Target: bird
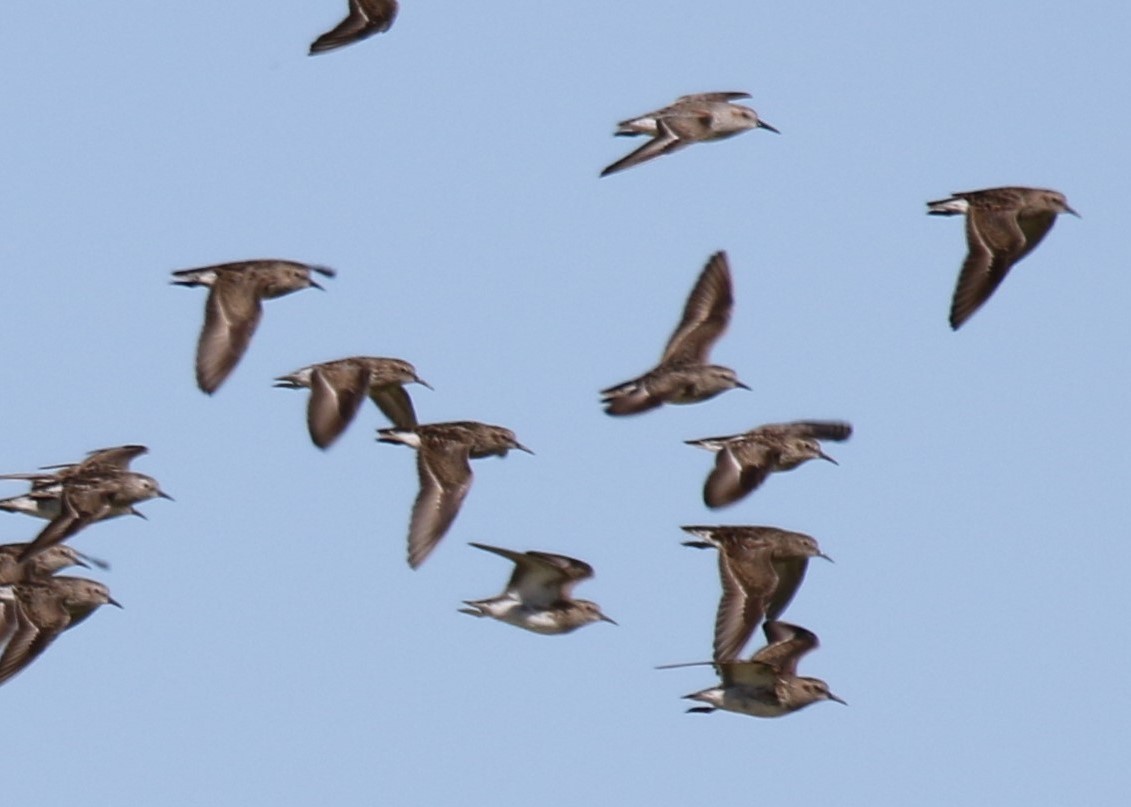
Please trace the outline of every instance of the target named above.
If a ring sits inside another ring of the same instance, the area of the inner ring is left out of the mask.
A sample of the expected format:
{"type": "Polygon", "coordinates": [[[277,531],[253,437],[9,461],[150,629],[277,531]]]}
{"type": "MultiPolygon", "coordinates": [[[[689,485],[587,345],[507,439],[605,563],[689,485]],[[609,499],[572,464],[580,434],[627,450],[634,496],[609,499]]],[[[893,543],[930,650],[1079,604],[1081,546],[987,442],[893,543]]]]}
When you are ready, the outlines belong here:
{"type": "Polygon", "coordinates": [[[349,45],[376,34],[386,32],[391,28],[398,11],[398,3],[394,0],[349,0],[348,15],[334,28],[318,37],[310,46],[309,55],[313,55],[349,45]]]}
{"type": "Polygon", "coordinates": [[[318,448],[327,449],[350,424],[366,395],[399,428],[410,429],[418,424],[412,401],[403,385],[415,382],[431,389],[430,385],[418,376],[413,365],[401,359],[357,356],[308,366],[275,379],[275,387],[292,389],[309,388],[311,392],[307,413],[308,428],[311,439],[318,448]]]}
{"type": "Polygon", "coordinates": [[[469,460],[495,455],[503,457],[513,448],[533,454],[531,450],[519,443],[511,429],[472,421],[456,421],[419,425],[411,429],[391,428],[378,430],[378,442],[402,444],[416,449],[420,489],[412,510],[408,538],[408,564],[415,570],[428,556],[453,523],[474,479],[469,460]]]}
{"type": "Polygon", "coordinates": [[[648,135],[651,139],[645,144],[601,171],[602,177],[642,163],[664,154],[668,154],[694,143],[725,139],[750,129],[761,128],[780,134],[779,130],[761,120],[753,109],[729,102],[751,97],[747,92],[707,92],[682,96],[669,106],[618,123],[615,135],[620,136],[648,135]]]}
{"type": "Polygon", "coordinates": [[[463,601],[468,607],[458,611],[477,617],[489,617],[536,633],[550,635],[567,633],[585,625],[598,621],[616,622],[603,614],[597,603],[569,597],[573,587],[579,582],[594,576],[593,568],[587,563],[567,556],[537,551],[519,552],[495,546],[472,542],[470,546],[508,558],[516,565],[503,593],[492,598],[463,601]]]}
{"type": "Polygon", "coordinates": [[[237,365],[247,348],[262,316],[261,300],[277,298],[309,287],[324,289],[311,276],[312,271],[328,278],[337,275],[333,269],[286,260],[264,259],[213,265],[204,267],[174,271],[172,284],[189,287],[200,286],[210,287],[205,308],[205,320],[198,342],[196,358],[196,377],[199,388],[207,394],[214,393],[237,365]]]}
{"type": "MultiPolygon", "coordinates": [[[[133,459],[149,451],[144,445],[124,445],[90,451],[81,462],[45,466],[38,472],[0,475],[0,479],[24,480],[31,483],[30,492],[21,495],[0,499],[0,510],[19,513],[49,520],[56,518],[61,513],[63,484],[66,480],[76,478],[102,470],[128,470],[133,459]]],[[[131,506],[110,511],[105,518],[128,514],[145,518],[143,514],[131,506]]]]}
{"type": "MultiPolygon", "coordinates": [[[[757,717],[780,717],[822,700],[831,700],[846,705],[845,701],[831,692],[826,682],[821,679],[797,676],[797,664],[801,657],[818,646],[818,637],[807,629],[784,622],[770,621],[763,626],[768,645],[759,650],[747,661],[734,660],[713,663],[722,680],[718,685],[684,696],[708,705],[689,708],[688,712],[709,713],[719,709],[757,717]]],[[[666,665],[662,669],[696,665],[666,665]]]]}
{"type": "Polygon", "coordinates": [[[711,348],[725,330],[729,322],[733,305],[732,279],[726,251],[718,251],[709,258],[689,295],[679,324],[667,343],[659,364],[644,375],[600,391],[606,414],[617,416],[641,413],[658,407],[665,403],[688,404],[707,400],[735,387],[750,390],[749,386],[739,380],[732,369],[707,363],[711,348]]]}
{"type": "Polygon", "coordinates": [[[823,452],[819,440],[844,441],[852,434],[852,425],[842,421],[795,421],[787,423],[766,424],[741,434],[688,440],[687,444],[717,452],[715,464],[705,483],[703,497],[705,504],[712,509],[735,503],[760,486],[770,473],[791,470],[809,460],[819,458],[838,465],[837,461],[823,452]]]}
{"type": "Polygon", "coordinates": [[[79,624],[102,605],[109,604],[121,608],[120,604],[112,598],[106,586],[99,582],[85,578],[58,576],[23,582],[0,588],[0,644],[4,645],[0,658],[0,686],[29,665],[50,646],[62,632],[79,624]]]}
{"type": "Polygon", "coordinates": [[[134,472],[110,468],[103,468],[65,479],[62,484],[60,511],[20,553],[17,560],[23,562],[48,548],[60,543],[96,521],[130,511],[134,504],[156,497],[172,500],[171,496],[161,490],[158,482],[153,477],[134,472]]]}
{"type": "Polygon", "coordinates": [[[65,545],[56,545],[38,554],[23,563],[17,560],[27,543],[15,543],[0,545],[0,586],[50,577],[60,570],[76,565],[89,569],[92,564],[105,568],[105,562],[90,558],[65,545]]]}
{"type": "Polygon", "coordinates": [[[719,549],[718,563],[722,592],[716,616],[713,659],[716,663],[736,660],[762,620],[775,621],[785,611],[804,579],[810,557],[819,557],[832,561],[821,550],[816,540],[808,535],[767,526],[682,526],[684,531],[703,540],[684,542],[684,546],[719,549]]]}
{"type": "Polygon", "coordinates": [[[949,317],[950,328],[957,330],[983,305],[996,290],[1012,267],[1038,245],[1052,227],[1058,214],[1067,213],[1080,217],[1069,205],[1064,195],[1056,190],[1022,187],[1001,187],[952,194],[950,198],[927,203],[928,214],[948,216],[964,214],[966,218],[966,235],[968,252],[958,278],[952,301],[949,317]]]}

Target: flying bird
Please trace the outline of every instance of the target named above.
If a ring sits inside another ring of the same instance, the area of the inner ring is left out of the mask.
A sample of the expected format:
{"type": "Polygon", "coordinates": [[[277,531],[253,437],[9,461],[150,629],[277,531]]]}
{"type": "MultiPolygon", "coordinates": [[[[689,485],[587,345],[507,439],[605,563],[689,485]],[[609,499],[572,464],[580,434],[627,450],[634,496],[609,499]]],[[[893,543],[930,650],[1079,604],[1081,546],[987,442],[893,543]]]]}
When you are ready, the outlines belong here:
{"type": "MultiPolygon", "coordinates": [[[[825,681],[815,678],[797,676],[797,666],[800,658],[818,646],[818,636],[806,629],[786,622],[765,622],[764,628],[767,644],[746,661],[724,661],[713,664],[722,680],[718,685],[684,696],[708,705],[689,708],[688,712],[709,713],[719,709],[757,717],[780,717],[822,700],[832,700],[845,705],[844,700],[832,693],[825,681]]],[[[696,665],[667,665],[661,669],[696,665]]]]}
{"type": "Polygon", "coordinates": [[[599,606],[592,601],[570,598],[571,591],[577,583],[593,576],[593,569],[588,563],[566,556],[537,551],[520,552],[479,543],[470,543],[475,547],[507,558],[516,565],[503,593],[492,598],[464,601],[468,607],[459,611],[477,617],[489,617],[539,634],[563,634],[595,621],[615,622],[603,614],[599,606]]]}
{"type": "Polygon", "coordinates": [[[349,45],[376,34],[388,31],[391,27],[398,11],[398,3],[394,0],[349,0],[348,15],[334,28],[318,37],[310,46],[309,56],[349,45]]]}
{"type": "Polygon", "coordinates": [[[84,578],[57,576],[0,587],[0,646],[4,647],[0,655],[0,686],[29,665],[45,651],[62,632],[79,624],[102,605],[109,604],[121,608],[120,604],[111,597],[108,589],[102,583],[84,578]]]}
{"type": "Polygon", "coordinates": [[[644,375],[601,391],[605,412],[611,415],[624,415],[641,413],[658,407],[665,403],[686,404],[707,400],[733,388],[749,389],[730,368],[708,364],[710,350],[729,324],[733,302],[732,280],[726,253],[721,251],[711,256],[699,276],[687,300],[680,323],[668,341],[659,364],[644,375]]]}
{"type": "Polygon", "coordinates": [[[1078,213],[1069,206],[1063,194],[1053,190],[1022,187],[1002,187],[953,194],[950,198],[927,203],[928,214],[948,216],[964,214],[966,218],[966,235],[968,251],[955,288],[949,318],[952,329],[956,330],[989,299],[1013,266],[1037,246],[1053,226],[1058,214],[1067,213],[1080,217],[1078,213]]]}
{"type": "Polygon", "coordinates": [[[822,552],[816,540],[810,536],[773,527],[755,526],[683,526],[682,530],[703,540],[683,542],[686,546],[719,550],[718,564],[722,592],[716,616],[713,661],[719,662],[736,660],[762,620],[775,621],[783,613],[801,585],[811,557],[830,558],[822,552]]]}
{"type": "Polygon", "coordinates": [[[718,508],[738,501],[760,486],[771,473],[791,470],[809,460],[819,458],[837,465],[837,461],[823,452],[819,440],[844,441],[852,434],[852,425],[841,421],[796,421],[787,423],[767,424],[738,435],[687,440],[687,444],[716,452],[715,466],[705,482],[703,500],[709,508],[718,508]]]}
{"type": "Polygon", "coordinates": [[[210,289],[206,303],[204,324],[199,338],[196,357],[196,377],[199,388],[208,394],[214,393],[242,358],[260,321],[262,313],[261,300],[277,298],[309,287],[324,288],[311,278],[312,271],[328,278],[336,275],[333,269],[283,260],[253,260],[175,271],[173,284],[189,287],[204,286],[210,289]]]}
{"type": "Polygon", "coordinates": [[[671,153],[694,143],[725,139],[750,129],[761,128],[780,134],[777,129],[761,120],[753,109],[729,102],[750,97],[746,92],[708,92],[682,96],[671,105],[619,123],[615,135],[620,136],[634,136],[645,135],[651,138],[647,143],[602,170],[602,177],[642,163],[662,155],[671,153]]]}
{"type": "Polygon", "coordinates": [[[276,379],[275,387],[295,389],[307,388],[311,390],[307,413],[308,430],[315,445],[324,449],[329,447],[349,425],[367,395],[397,428],[410,429],[418,424],[411,399],[403,384],[418,383],[431,389],[430,385],[418,376],[412,364],[399,359],[375,357],[352,357],[305,367],[276,379]]]}
{"type": "Polygon", "coordinates": [[[378,430],[378,442],[408,445],[416,450],[420,489],[412,510],[408,539],[408,564],[415,569],[425,560],[453,523],[474,479],[469,460],[495,455],[504,457],[513,449],[534,453],[518,442],[512,430],[471,420],[420,425],[410,429],[391,428],[378,430]]]}

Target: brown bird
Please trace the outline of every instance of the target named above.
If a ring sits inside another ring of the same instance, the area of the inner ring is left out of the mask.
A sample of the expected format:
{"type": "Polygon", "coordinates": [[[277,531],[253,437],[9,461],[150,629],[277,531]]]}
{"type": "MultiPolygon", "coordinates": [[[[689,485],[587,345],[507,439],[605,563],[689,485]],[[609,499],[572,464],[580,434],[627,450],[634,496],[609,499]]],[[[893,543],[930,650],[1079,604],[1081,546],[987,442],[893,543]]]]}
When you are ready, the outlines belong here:
{"type": "Polygon", "coordinates": [[[811,459],[819,458],[837,464],[836,460],[822,452],[819,440],[845,441],[852,433],[851,424],[839,421],[796,421],[791,423],[767,424],[741,434],[684,441],[688,444],[717,452],[715,467],[706,480],[703,497],[708,507],[717,508],[736,502],[760,486],[770,473],[791,470],[811,459]]]}
{"type": "MultiPolygon", "coordinates": [[[[104,471],[127,471],[132,460],[148,451],[143,445],[125,445],[91,451],[81,462],[45,466],[38,472],[0,475],[0,479],[17,479],[31,482],[31,488],[28,493],[0,500],[0,510],[20,513],[49,520],[55,519],[61,513],[63,483],[67,480],[104,471]]],[[[108,513],[107,518],[125,514],[145,516],[131,506],[108,513]]]]}
{"type": "Polygon", "coordinates": [[[305,367],[276,379],[275,387],[296,389],[308,387],[311,391],[307,414],[308,428],[312,441],[320,448],[328,448],[349,425],[366,395],[399,428],[410,429],[418,425],[412,401],[403,385],[415,382],[431,389],[430,385],[418,376],[412,364],[399,359],[375,357],[352,357],[305,367]]]}
{"type": "MultiPolygon", "coordinates": [[[[827,683],[820,679],[797,676],[797,666],[801,657],[818,646],[817,636],[806,629],[785,622],[765,622],[764,629],[768,644],[755,653],[748,661],[726,661],[713,664],[722,679],[719,685],[684,696],[709,705],[689,708],[688,712],[709,713],[719,709],[759,717],[780,717],[822,700],[831,700],[844,704],[844,700],[830,692],[827,683]]],[[[693,665],[666,665],[663,669],[693,665]]]]}
{"type": "Polygon", "coordinates": [[[684,542],[686,546],[701,548],[713,547],[719,550],[718,564],[722,591],[715,624],[713,661],[719,662],[736,660],[763,618],[773,622],[785,611],[804,579],[809,558],[818,557],[830,560],[811,536],[772,527],[754,526],[683,526],[683,530],[704,540],[684,542]]]}
{"type": "Polygon", "coordinates": [[[1058,214],[1067,213],[1080,217],[1068,204],[1064,195],[1054,190],[1022,187],[1001,187],[953,194],[950,198],[927,203],[929,214],[946,216],[965,214],[968,251],[956,285],[949,317],[951,327],[956,330],[994,293],[1012,267],[1038,245],[1054,224],[1058,214]]]}
{"type": "Polygon", "coordinates": [[[378,429],[378,441],[406,445],[416,449],[420,489],[412,510],[408,539],[408,563],[414,570],[426,559],[454,521],[471,486],[473,476],[469,460],[495,455],[504,457],[513,449],[534,453],[518,442],[512,431],[503,427],[470,421],[423,424],[412,429],[378,429]]]}
{"type": "Polygon", "coordinates": [[[107,604],[122,607],[110,595],[109,591],[102,583],[84,578],[60,576],[25,582],[0,589],[0,644],[4,645],[0,658],[0,686],[29,665],[50,646],[62,632],[79,624],[102,605],[107,604]]]}
{"type": "Polygon", "coordinates": [[[17,560],[27,544],[23,543],[0,545],[0,585],[10,585],[16,583],[50,577],[60,570],[75,565],[89,568],[91,563],[104,567],[104,562],[92,559],[65,545],[58,545],[50,548],[23,562],[17,560]]]}
{"type": "Polygon", "coordinates": [[[156,497],[173,499],[162,491],[154,478],[135,472],[107,468],[66,479],[62,484],[60,513],[19,553],[18,560],[22,562],[74,535],[91,524],[117,514],[131,512],[134,504],[156,497]]]}
{"type": "Polygon", "coordinates": [[[459,612],[478,617],[489,617],[539,634],[564,634],[596,621],[615,622],[603,614],[599,606],[591,601],[571,598],[570,594],[576,584],[593,576],[593,568],[587,563],[567,556],[537,551],[518,552],[504,548],[473,542],[471,546],[502,556],[516,565],[503,593],[495,597],[464,602],[468,607],[459,612]]]}
{"type": "Polygon", "coordinates": [[[206,285],[210,290],[206,303],[204,325],[199,338],[196,359],[196,375],[198,387],[210,395],[220,386],[243,356],[259,323],[262,313],[261,300],[280,297],[305,288],[324,288],[311,278],[312,271],[330,278],[337,274],[332,269],[283,260],[254,260],[175,271],[173,284],[189,287],[206,285]]]}
{"type": "Polygon", "coordinates": [[[682,96],[671,105],[619,123],[615,135],[620,136],[648,135],[651,139],[639,148],[602,170],[600,176],[605,176],[673,152],[695,143],[726,139],[747,130],[761,128],[778,133],[777,129],[760,120],[754,109],[728,102],[751,97],[747,92],[707,92],[682,96]]]}
{"type": "Polygon", "coordinates": [[[601,391],[605,412],[611,415],[624,415],[641,413],[658,407],[665,403],[688,404],[710,399],[727,390],[735,388],[751,389],[739,380],[732,369],[708,363],[710,350],[728,325],[733,305],[732,280],[726,253],[721,251],[711,256],[698,278],[687,300],[680,323],[668,341],[658,366],[642,376],[601,391]]]}
{"type": "Polygon", "coordinates": [[[347,17],[331,30],[321,35],[310,45],[309,56],[352,44],[375,34],[387,31],[391,28],[398,11],[398,3],[394,0],[349,0],[349,8],[347,17]]]}

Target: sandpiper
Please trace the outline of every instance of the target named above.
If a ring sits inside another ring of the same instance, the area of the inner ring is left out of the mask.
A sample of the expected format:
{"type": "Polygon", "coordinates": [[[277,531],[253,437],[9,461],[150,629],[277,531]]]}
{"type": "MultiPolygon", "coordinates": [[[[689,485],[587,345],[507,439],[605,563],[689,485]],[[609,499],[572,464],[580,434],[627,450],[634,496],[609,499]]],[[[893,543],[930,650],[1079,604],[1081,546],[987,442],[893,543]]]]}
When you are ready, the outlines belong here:
{"type": "MultiPolygon", "coordinates": [[[[726,661],[713,664],[723,680],[718,685],[683,697],[709,705],[689,708],[688,712],[709,713],[719,709],[759,717],[780,717],[822,700],[831,700],[844,704],[844,700],[830,692],[827,684],[820,679],[796,675],[799,658],[818,646],[817,636],[804,628],[782,622],[765,622],[764,629],[768,644],[755,653],[748,661],[726,661]]],[[[693,665],[666,665],[667,668],[693,665]]]]}
{"type": "MultiPolygon", "coordinates": [[[[58,545],[45,550],[24,562],[19,562],[18,557],[27,545],[26,543],[0,545],[0,585],[8,585],[29,580],[34,580],[52,576],[59,570],[76,565],[89,568],[92,560],[67,545],[58,545]]],[[[102,561],[94,561],[96,565],[102,561]]]]}
{"type": "Polygon", "coordinates": [[[210,395],[220,386],[243,356],[258,325],[262,314],[261,300],[277,298],[309,287],[324,288],[311,278],[312,271],[327,277],[335,277],[333,269],[290,261],[268,259],[221,264],[173,272],[175,285],[209,287],[204,324],[199,338],[196,359],[196,375],[198,387],[210,395]]]}
{"type": "Polygon", "coordinates": [[[1054,190],[1022,187],[1001,187],[953,194],[950,198],[927,203],[929,214],[946,216],[965,214],[968,251],[956,285],[949,317],[950,326],[956,330],[993,294],[1014,264],[1022,259],[1039,244],[1054,224],[1058,214],[1067,213],[1080,217],[1068,204],[1064,195],[1054,190]]]}
{"type": "Polygon", "coordinates": [[[762,620],[775,621],[785,611],[804,579],[810,557],[819,557],[832,561],[821,551],[816,539],[804,534],[765,526],[682,526],[683,530],[703,540],[684,542],[684,546],[719,549],[719,570],[722,592],[716,616],[713,661],[718,662],[736,660],[762,620]]]}
{"type": "Polygon", "coordinates": [[[471,542],[471,546],[499,555],[514,562],[515,568],[504,590],[500,595],[487,599],[464,601],[468,607],[459,611],[477,617],[489,617],[537,633],[550,635],[568,633],[584,625],[598,621],[615,622],[601,612],[600,607],[592,601],[571,598],[570,594],[576,583],[594,576],[593,568],[587,563],[567,556],[536,551],[519,552],[499,547],[471,542]]]}
{"type": "Polygon", "coordinates": [[[328,448],[351,423],[366,394],[397,428],[410,429],[418,425],[411,398],[402,385],[415,382],[431,389],[430,385],[418,376],[412,364],[399,359],[375,357],[351,357],[305,367],[276,379],[275,387],[296,389],[308,387],[311,391],[307,413],[308,428],[312,441],[320,448],[328,448]]]}
{"type": "Polygon", "coordinates": [[[761,120],[753,109],[729,102],[750,97],[746,92],[708,92],[682,96],[671,105],[619,123],[615,134],[619,136],[647,135],[651,138],[647,143],[604,169],[600,176],[608,175],[675,151],[694,143],[725,139],[750,129],[761,128],[780,134],[777,129],[761,120]]]}
{"type": "MultiPolygon", "coordinates": [[[[0,510],[20,513],[49,520],[56,518],[61,512],[62,491],[64,481],[103,470],[128,470],[132,460],[149,450],[143,445],[124,445],[91,451],[81,462],[45,466],[38,472],[0,475],[0,479],[14,479],[31,482],[31,488],[28,493],[0,500],[0,510]]],[[[107,518],[125,514],[145,516],[131,506],[109,512],[107,518]]]]}
{"type": "Polygon", "coordinates": [[[60,543],[91,524],[117,514],[131,512],[134,504],[156,497],[173,499],[160,488],[155,478],[135,472],[105,468],[63,480],[60,511],[20,554],[18,560],[25,561],[46,549],[60,543]]]}
{"type": "Polygon", "coordinates": [[[824,453],[818,440],[844,441],[852,434],[852,425],[841,421],[795,421],[789,423],[767,424],[738,435],[687,440],[687,444],[717,452],[715,467],[709,475],[704,486],[703,498],[708,507],[717,508],[736,502],[760,486],[770,473],[792,470],[808,460],[819,458],[837,464],[836,460],[824,453]]]}
{"type": "Polygon", "coordinates": [[[512,430],[471,420],[420,425],[410,429],[391,428],[378,430],[378,441],[403,444],[416,449],[420,489],[412,510],[408,539],[408,564],[415,569],[422,563],[451,526],[471,485],[473,476],[469,460],[495,455],[503,457],[512,449],[534,453],[518,442],[512,430]]]}
{"type": "Polygon", "coordinates": [[[100,582],[83,578],[61,576],[20,583],[0,589],[0,644],[6,643],[0,657],[0,684],[4,683],[24,669],[49,647],[59,634],[83,621],[101,605],[109,604],[121,607],[110,595],[109,590],[100,582]]]}
{"type": "Polygon", "coordinates": [[[736,387],[750,390],[730,368],[708,364],[709,352],[728,325],[733,305],[732,280],[726,253],[721,251],[711,256],[698,278],[687,300],[680,323],[667,343],[659,364],[644,375],[601,391],[605,412],[611,415],[624,415],[640,413],[656,408],[665,403],[686,404],[707,400],[736,387]]]}
{"type": "Polygon", "coordinates": [[[347,17],[331,30],[321,35],[310,45],[309,56],[352,44],[375,34],[387,31],[391,28],[398,10],[398,3],[394,0],[349,0],[349,8],[347,17]]]}

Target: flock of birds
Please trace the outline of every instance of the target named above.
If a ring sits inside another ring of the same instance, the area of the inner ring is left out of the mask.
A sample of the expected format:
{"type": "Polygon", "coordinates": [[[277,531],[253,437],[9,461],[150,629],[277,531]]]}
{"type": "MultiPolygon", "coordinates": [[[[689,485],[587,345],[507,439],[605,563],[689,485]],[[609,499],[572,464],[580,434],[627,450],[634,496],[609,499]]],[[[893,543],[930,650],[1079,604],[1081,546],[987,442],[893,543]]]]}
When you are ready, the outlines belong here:
{"type": "MultiPolygon", "coordinates": [[[[104,562],[76,551],[64,542],[92,524],[122,515],[142,515],[136,505],[153,498],[170,498],[152,477],[130,470],[131,462],[147,451],[143,445],[127,445],[93,451],[80,461],[1,477],[30,483],[29,491],[0,500],[0,510],[32,516],[48,522],[30,542],[0,545],[0,685],[27,667],[62,633],[105,604],[119,605],[99,581],[57,574],[70,566],[106,568],[104,562]]],[[[683,526],[695,539],[686,546],[717,549],[722,592],[715,621],[712,661],[721,682],[685,697],[701,703],[690,712],[724,710],[761,717],[779,717],[821,700],[841,701],[821,679],[797,675],[798,660],[819,645],[815,633],[780,619],[804,579],[810,557],[828,558],[811,536],[767,526],[683,526]],[[744,661],[741,654],[761,624],[767,643],[744,661]]],[[[355,356],[303,367],[274,380],[277,388],[308,389],[307,424],[312,443],[325,450],[343,434],[368,396],[394,426],[378,430],[378,440],[415,449],[420,489],[412,507],[408,531],[408,563],[414,569],[424,562],[453,524],[472,484],[471,460],[520,450],[531,453],[508,428],[472,421],[419,424],[406,384],[429,386],[409,362],[394,358],[355,356]]],[[[709,352],[728,326],[733,305],[732,276],[725,251],[710,256],[689,295],[679,323],[654,368],[636,378],[600,391],[605,412],[613,416],[635,415],[669,404],[696,404],[745,385],[730,368],[709,363],[709,352]]],[[[989,299],[1011,268],[1041,242],[1061,212],[1077,215],[1060,192],[1039,188],[1005,187],[960,193],[927,204],[930,215],[965,215],[968,252],[959,275],[948,319],[955,330],[989,299]]],[[[320,285],[313,276],[333,278],[333,269],[286,260],[254,260],[175,271],[172,284],[209,289],[195,359],[196,384],[212,395],[233,371],[248,348],[262,315],[262,301],[320,285]]],[[[540,634],[562,634],[601,620],[615,624],[596,603],[571,597],[574,586],[594,574],[590,564],[564,555],[471,543],[515,564],[506,586],[498,596],[466,601],[461,613],[491,618],[540,634]]],[[[812,459],[835,460],[824,452],[820,441],[844,441],[852,434],[852,425],[841,421],[798,421],[760,426],[744,433],[686,441],[716,454],[703,488],[703,501],[711,510],[736,503],[763,484],[771,473],[791,470],[812,459]]],[[[757,127],[778,133],[751,109],[732,102],[751,96],[741,92],[710,92],[683,96],[663,108],[618,123],[615,135],[648,137],[646,143],[601,171],[604,177],[696,143],[724,139],[757,127]]],[[[395,0],[350,0],[348,17],[310,45],[311,55],[345,46],[390,28],[399,9],[395,0]]]]}

